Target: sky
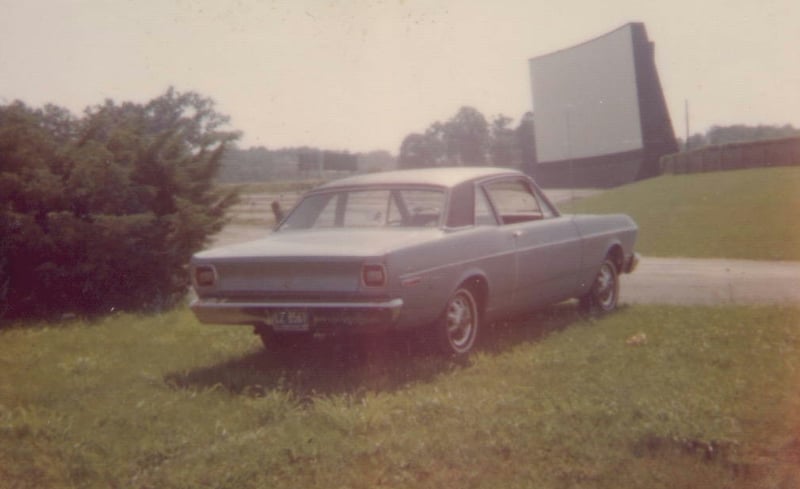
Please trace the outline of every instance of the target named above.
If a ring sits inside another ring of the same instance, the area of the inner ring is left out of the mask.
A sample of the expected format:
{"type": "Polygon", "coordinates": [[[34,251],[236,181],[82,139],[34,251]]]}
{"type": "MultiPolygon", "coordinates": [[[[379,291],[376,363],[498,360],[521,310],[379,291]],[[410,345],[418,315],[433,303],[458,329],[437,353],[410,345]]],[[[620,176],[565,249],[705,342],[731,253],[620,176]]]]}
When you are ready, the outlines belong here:
{"type": "Polygon", "coordinates": [[[170,85],[181,91],[195,91],[214,100],[218,111],[231,117],[231,128],[243,132],[240,147],[261,146],[273,149],[303,145],[358,152],[386,149],[396,155],[405,136],[452,117],[462,105],[474,107],[490,119],[502,113],[517,122],[524,113],[533,109],[528,60],[596,37],[630,22],[643,22],[655,47],[656,64],[677,137],[685,137],[687,100],[690,133],[704,132],[713,125],[800,124],[800,0],[603,0],[296,0],[282,1],[260,0],[0,0],[0,105],[19,100],[37,108],[49,102],[69,109],[76,114],[107,99],[144,103],[164,93],[170,85]]]}

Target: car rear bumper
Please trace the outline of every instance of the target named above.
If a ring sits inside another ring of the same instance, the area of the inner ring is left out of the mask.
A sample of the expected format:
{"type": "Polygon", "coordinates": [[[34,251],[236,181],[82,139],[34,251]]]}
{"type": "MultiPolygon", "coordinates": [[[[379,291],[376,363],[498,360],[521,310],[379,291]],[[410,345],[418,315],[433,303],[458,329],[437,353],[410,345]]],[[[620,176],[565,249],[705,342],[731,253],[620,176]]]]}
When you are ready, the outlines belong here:
{"type": "Polygon", "coordinates": [[[403,305],[403,300],[398,298],[380,301],[346,302],[244,302],[205,298],[196,300],[189,306],[200,322],[211,324],[231,324],[262,325],[271,327],[274,331],[312,331],[333,328],[351,328],[390,327],[396,323],[403,305]],[[281,319],[291,312],[301,314],[308,319],[305,323],[294,325],[283,325],[281,319]]]}

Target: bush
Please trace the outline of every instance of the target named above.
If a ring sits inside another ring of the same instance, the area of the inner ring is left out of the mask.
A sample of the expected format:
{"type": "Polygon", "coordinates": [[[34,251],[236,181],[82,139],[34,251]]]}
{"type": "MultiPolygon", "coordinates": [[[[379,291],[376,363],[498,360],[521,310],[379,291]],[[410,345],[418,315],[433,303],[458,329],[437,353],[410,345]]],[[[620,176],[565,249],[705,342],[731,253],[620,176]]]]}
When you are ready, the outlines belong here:
{"type": "Polygon", "coordinates": [[[0,107],[0,301],[0,313],[8,318],[48,316],[69,313],[92,315],[113,310],[151,310],[169,307],[183,296],[188,285],[185,268],[192,253],[203,247],[208,236],[223,227],[226,210],[237,198],[232,191],[219,192],[211,185],[227,142],[237,139],[238,134],[221,130],[229,119],[215,112],[213,101],[194,93],[180,93],[171,88],[165,94],[145,104],[107,102],[86,110],[80,119],[53,105],[34,110],[19,102],[0,107]]]}

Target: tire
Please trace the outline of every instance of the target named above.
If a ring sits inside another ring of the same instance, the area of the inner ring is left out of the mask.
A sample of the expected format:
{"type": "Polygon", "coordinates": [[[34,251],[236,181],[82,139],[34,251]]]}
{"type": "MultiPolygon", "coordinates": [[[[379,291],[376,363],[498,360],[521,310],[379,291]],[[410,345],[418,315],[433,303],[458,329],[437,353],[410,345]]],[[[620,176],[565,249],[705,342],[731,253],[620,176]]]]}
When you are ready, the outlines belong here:
{"type": "Polygon", "coordinates": [[[449,299],[442,315],[434,326],[437,341],[439,349],[445,355],[455,357],[462,357],[468,355],[476,342],[480,325],[480,313],[477,302],[472,292],[467,288],[459,288],[449,299]]]}
{"type": "Polygon", "coordinates": [[[602,264],[594,281],[589,292],[580,299],[580,307],[584,312],[592,314],[607,314],[615,310],[617,306],[619,297],[619,275],[615,264],[608,256],[602,264]]]}

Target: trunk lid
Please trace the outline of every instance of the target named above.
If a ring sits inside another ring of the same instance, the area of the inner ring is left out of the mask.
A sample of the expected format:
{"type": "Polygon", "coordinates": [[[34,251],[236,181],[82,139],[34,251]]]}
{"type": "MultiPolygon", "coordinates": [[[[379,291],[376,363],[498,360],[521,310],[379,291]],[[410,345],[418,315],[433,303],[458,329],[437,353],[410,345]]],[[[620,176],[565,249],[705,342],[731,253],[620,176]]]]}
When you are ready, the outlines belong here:
{"type": "Polygon", "coordinates": [[[346,297],[362,290],[361,275],[363,263],[383,263],[385,256],[395,249],[420,243],[441,236],[442,231],[438,229],[332,229],[276,232],[260,240],[213,249],[196,254],[192,260],[192,265],[212,265],[217,273],[214,286],[196,288],[199,296],[226,296],[249,297],[266,295],[296,299],[323,300],[346,297]]]}

